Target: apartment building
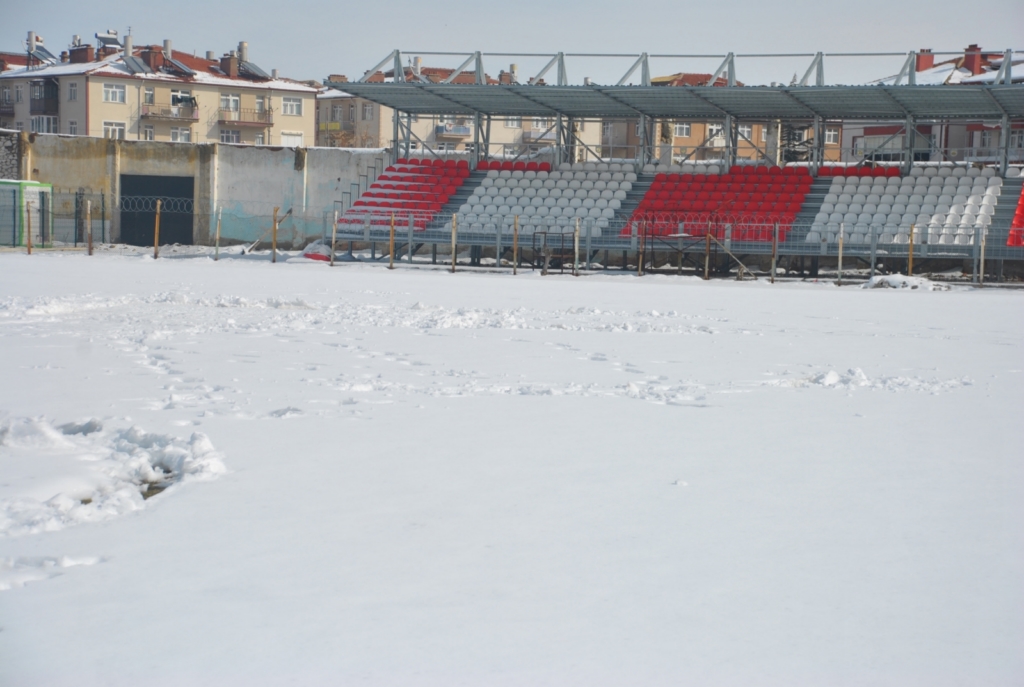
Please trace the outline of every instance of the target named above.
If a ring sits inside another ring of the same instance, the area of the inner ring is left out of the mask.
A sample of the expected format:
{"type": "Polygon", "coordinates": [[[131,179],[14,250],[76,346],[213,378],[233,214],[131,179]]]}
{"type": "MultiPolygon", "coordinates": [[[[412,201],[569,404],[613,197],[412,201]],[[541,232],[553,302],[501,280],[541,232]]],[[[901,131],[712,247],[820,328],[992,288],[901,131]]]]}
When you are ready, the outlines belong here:
{"type": "MultiPolygon", "coordinates": [[[[346,147],[389,147],[394,134],[392,110],[344,92],[339,88],[323,88],[318,96],[318,145],[346,147]]],[[[490,151],[480,151],[493,156],[512,156],[541,150],[554,144],[557,138],[554,117],[512,117],[492,120],[490,131],[490,151]]],[[[411,148],[418,153],[428,149],[438,152],[457,152],[472,153],[476,137],[474,118],[450,115],[413,116],[411,123],[411,148]]],[[[601,121],[577,121],[575,134],[581,143],[577,148],[580,161],[597,156],[601,143],[601,121]],[[586,147],[590,148],[594,155],[587,155],[586,147]]],[[[439,83],[451,77],[453,69],[422,66],[420,58],[414,58],[412,65],[405,69],[405,80],[412,82],[419,80],[439,83]]],[[[513,64],[508,71],[502,70],[497,79],[485,74],[485,82],[492,85],[517,83],[517,66],[513,64]]],[[[475,72],[459,72],[451,82],[455,84],[471,84],[476,82],[475,72]]],[[[393,79],[393,70],[372,75],[370,81],[383,81],[393,79]]],[[[333,84],[342,84],[348,79],[342,75],[331,75],[326,80],[333,84]]]]}
{"type": "MultiPolygon", "coordinates": [[[[678,161],[684,158],[691,160],[720,159],[724,153],[727,144],[723,121],[662,120],[654,123],[653,135],[654,147],[660,159],[670,155],[678,161]]],[[[777,122],[737,122],[736,158],[740,160],[756,160],[766,156],[773,160],[800,159],[806,156],[813,142],[813,134],[809,122],[806,128],[780,128],[777,122]]],[[[604,157],[634,159],[642,143],[641,130],[637,119],[623,120],[606,120],[602,126],[601,146],[604,157]]],[[[697,73],[678,73],[651,79],[651,86],[674,87],[699,87],[708,85],[713,75],[697,73]]],[[[837,123],[825,126],[825,160],[839,160],[843,128],[837,123]]],[[[725,77],[718,77],[713,85],[718,88],[728,85],[725,77]]]]}
{"type": "Polygon", "coordinates": [[[127,139],[184,142],[214,142],[259,145],[303,146],[315,144],[316,88],[276,76],[276,70],[269,75],[249,60],[247,42],[217,59],[211,50],[203,57],[174,50],[169,39],[161,45],[134,46],[131,35],[120,41],[114,31],[96,35],[97,45],[85,44],[77,37],[58,58],[44,48],[34,33],[29,34],[26,65],[0,72],[0,127],[34,132],[127,139]]]}

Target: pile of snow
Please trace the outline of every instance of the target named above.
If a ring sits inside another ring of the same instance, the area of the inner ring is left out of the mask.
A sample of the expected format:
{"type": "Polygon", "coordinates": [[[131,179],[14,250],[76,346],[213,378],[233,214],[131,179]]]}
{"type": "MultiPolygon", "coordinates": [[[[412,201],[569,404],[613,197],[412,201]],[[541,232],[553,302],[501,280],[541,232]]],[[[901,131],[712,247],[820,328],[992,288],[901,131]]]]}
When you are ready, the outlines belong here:
{"type": "Polygon", "coordinates": [[[906,289],[918,289],[932,291],[946,291],[950,290],[950,286],[946,284],[938,283],[922,277],[911,277],[899,274],[893,275],[878,275],[870,279],[867,283],[863,284],[861,288],[883,288],[906,289]]]}
{"type": "Polygon", "coordinates": [[[0,424],[0,473],[5,477],[0,486],[0,536],[14,536],[61,529],[74,524],[101,521],[143,508],[145,499],[183,481],[209,479],[226,471],[222,458],[204,434],[194,433],[188,441],[167,435],[148,433],[134,426],[108,432],[98,420],[55,426],[45,418],[12,417],[0,424]]]}

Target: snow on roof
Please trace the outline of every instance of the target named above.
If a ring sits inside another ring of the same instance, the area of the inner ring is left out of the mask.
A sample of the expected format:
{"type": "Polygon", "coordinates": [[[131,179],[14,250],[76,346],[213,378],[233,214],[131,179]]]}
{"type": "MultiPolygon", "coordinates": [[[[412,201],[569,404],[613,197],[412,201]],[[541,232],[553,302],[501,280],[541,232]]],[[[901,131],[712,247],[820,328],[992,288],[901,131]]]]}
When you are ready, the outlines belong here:
{"type": "MultiPolygon", "coordinates": [[[[191,76],[162,71],[134,74],[124,63],[122,53],[117,53],[97,61],[80,63],[60,63],[44,67],[29,69],[21,68],[0,73],[0,79],[31,78],[44,78],[77,75],[92,75],[180,83],[198,83],[207,85],[239,87],[272,90],[314,93],[317,89],[305,84],[282,78],[265,80],[248,77],[231,78],[220,71],[219,62],[213,62],[173,50],[172,55],[175,60],[194,72],[191,76]]],[[[156,45],[149,48],[140,48],[133,52],[137,55],[145,50],[158,49],[156,45]]]]}
{"type": "MultiPolygon", "coordinates": [[[[934,85],[957,84],[962,82],[964,78],[970,76],[970,71],[962,68],[957,68],[955,64],[947,62],[928,69],[916,72],[915,77],[916,85],[934,85]]],[[[869,85],[894,85],[898,75],[893,75],[884,78],[869,82],[869,85]]],[[[907,83],[906,76],[901,83],[907,83]]]]}
{"type": "Polygon", "coordinates": [[[350,94],[330,87],[324,87],[319,90],[317,97],[319,99],[323,99],[350,98],[355,97],[350,94]]]}

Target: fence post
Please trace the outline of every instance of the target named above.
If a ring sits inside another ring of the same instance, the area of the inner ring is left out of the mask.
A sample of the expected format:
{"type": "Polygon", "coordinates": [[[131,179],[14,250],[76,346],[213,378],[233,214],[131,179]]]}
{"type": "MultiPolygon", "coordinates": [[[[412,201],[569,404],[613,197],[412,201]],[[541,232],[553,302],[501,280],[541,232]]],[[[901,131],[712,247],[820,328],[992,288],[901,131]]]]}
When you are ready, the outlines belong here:
{"type": "Polygon", "coordinates": [[[873,278],[875,275],[877,260],[877,227],[873,222],[870,228],[871,230],[870,258],[871,262],[869,277],[873,278]]]}
{"type": "Polygon", "coordinates": [[[514,218],[513,233],[513,259],[512,261],[513,275],[517,275],[518,257],[518,250],[519,216],[515,214],[514,218]]]}
{"type": "Polygon", "coordinates": [[[774,284],[777,270],[778,244],[779,225],[776,221],[773,226],[773,235],[771,269],[771,278],[770,283],[774,284]]]}
{"type": "Polygon", "coordinates": [[[336,254],[336,239],[338,216],[338,212],[335,208],[333,215],[331,250],[330,259],[330,266],[334,266],[336,254]]]}
{"type": "Polygon", "coordinates": [[[838,253],[837,276],[837,285],[841,287],[842,283],[843,250],[844,244],[845,223],[840,223],[840,229],[838,239],[838,253]]]}
{"type": "Polygon", "coordinates": [[[706,234],[704,264],[704,280],[709,280],[710,256],[711,242],[710,225],[709,230],[706,234]]]}
{"type": "Polygon", "coordinates": [[[87,233],[86,237],[87,251],[87,255],[92,256],[93,254],[93,230],[91,222],[91,201],[87,201],[87,208],[86,212],[87,220],[87,233]]]}
{"type": "Polygon", "coordinates": [[[414,238],[414,230],[415,228],[414,217],[412,213],[410,213],[408,219],[408,239],[407,252],[409,265],[413,263],[414,246],[413,242],[414,238]]]}
{"type": "Polygon", "coordinates": [[[908,262],[908,276],[913,276],[914,247],[914,242],[915,226],[913,223],[910,228],[908,262]]]}
{"type": "MultiPolygon", "coordinates": [[[[156,206],[154,230],[154,259],[158,259],[159,255],[159,244],[160,222],[162,201],[158,198],[156,201],[156,206]]],[[[87,217],[87,224],[92,220],[87,217]]]]}
{"type": "Polygon", "coordinates": [[[576,216],[574,235],[574,256],[573,275],[579,277],[579,266],[580,262],[579,258],[580,240],[580,218],[576,216]]]}
{"type": "Polygon", "coordinates": [[[641,225],[639,237],[637,253],[637,275],[642,277],[644,272],[645,254],[646,228],[646,223],[641,225]]]}
{"type": "Polygon", "coordinates": [[[219,261],[219,248],[221,232],[222,212],[222,208],[218,208],[216,229],[215,234],[215,261],[219,261]]]}
{"type": "Polygon", "coordinates": [[[585,249],[586,253],[585,263],[588,271],[592,269],[592,265],[591,254],[592,256],[591,241],[593,232],[594,220],[593,218],[588,217],[586,224],[585,249]]]}
{"type": "Polygon", "coordinates": [[[390,218],[389,241],[389,264],[388,269],[394,269],[394,260],[395,238],[395,213],[392,211],[390,218]]]}
{"type": "Polygon", "coordinates": [[[684,243],[684,237],[683,237],[685,225],[683,222],[680,222],[678,228],[679,237],[677,238],[678,250],[679,254],[678,259],[678,275],[682,275],[684,255],[683,251],[684,243]]]}
{"type": "Polygon", "coordinates": [[[274,207],[273,210],[272,239],[272,263],[276,263],[277,233],[278,235],[278,217],[279,207],[274,207]]]}
{"type": "Polygon", "coordinates": [[[979,266],[980,264],[979,273],[979,284],[984,285],[985,271],[986,238],[987,232],[986,227],[982,226],[979,230],[981,236],[980,257],[979,266]]]}
{"type": "Polygon", "coordinates": [[[101,243],[106,243],[106,213],[105,192],[101,192],[101,243]]]}
{"type": "Polygon", "coordinates": [[[32,255],[32,238],[31,215],[31,201],[26,201],[26,219],[27,225],[26,240],[27,254],[32,255]]]}
{"type": "Polygon", "coordinates": [[[496,242],[495,247],[496,250],[495,263],[496,268],[500,268],[500,263],[502,248],[502,235],[505,217],[502,217],[502,222],[496,226],[495,237],[496,242]]]}
{"type": "Polygon", "coordinates": [[[455,273],[456,269],[457,247],[457,214],[452,214],[451,231],[451,248],[452,252],[451,259],[451,272],[455,273]]]}

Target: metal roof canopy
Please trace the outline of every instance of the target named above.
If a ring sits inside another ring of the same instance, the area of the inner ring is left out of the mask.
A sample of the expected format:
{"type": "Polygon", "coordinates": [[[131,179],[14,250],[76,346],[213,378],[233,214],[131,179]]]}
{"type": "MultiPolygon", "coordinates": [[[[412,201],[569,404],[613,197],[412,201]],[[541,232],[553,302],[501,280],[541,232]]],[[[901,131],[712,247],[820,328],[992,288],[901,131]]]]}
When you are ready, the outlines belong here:
{"type": "Polygon", "coordinates": [[[329,82],[325,85],[405,113],[427,115],[554,116],[581,118],[633,118],[642,115],[654,118],[677,119],[715,119],[730,116],[737,120],[806,120],[818,117],[830,120],[887,120],[912,118],[919,121],[962,119],[1024,119],[1024,84],[964,85],[783,86],[702,86],[497,85],[408,82],[361,82],[329,82]]]}

